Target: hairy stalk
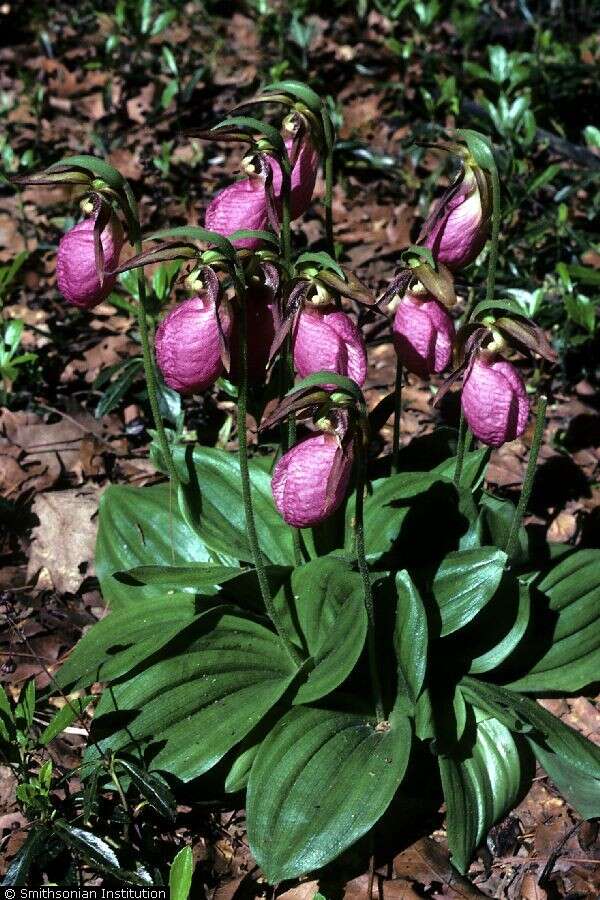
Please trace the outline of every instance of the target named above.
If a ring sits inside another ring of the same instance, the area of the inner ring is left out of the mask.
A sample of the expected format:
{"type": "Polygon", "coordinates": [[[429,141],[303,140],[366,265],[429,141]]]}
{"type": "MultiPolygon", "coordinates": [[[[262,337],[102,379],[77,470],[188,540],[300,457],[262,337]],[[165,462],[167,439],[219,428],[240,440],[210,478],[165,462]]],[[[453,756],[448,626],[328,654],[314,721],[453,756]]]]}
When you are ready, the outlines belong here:
{"type": "Polygon", "coordinates": [[[333,190],[333,157],[334,133],[330,117],[325,107],[323,105],[322,114],[322,118],[325,141],[325,149],[326,153],[324,163],[325,187],[325,200],[326,236],[328,249],[332,257],[335,257],[335,252],[333,228],[332,200],[333,190]]]}
{"type": "Polygon", "coordinates": [[[533,486],[539,453],[543,437],[547,405],[547,397],[541,395],[538,401],[536,415],[536,422],[534,434],[525,476],[521,493],[511,525],[505,548],[506,553],[509,559],[513,556],[517,546],[520,527],[527,508],[533,486]]]}
{"type": "Polygon", "coordinates": [[[363,509],[364,505],[365,475],[365,453],[362,441],[362,436],[358,435],[355,441],[356,465],[356,493],[355,516],[356,557],[359,570],[362,577],[364,589],[364,598],[368,621],[367,645],[371,682],[377,719],[380,723],[384,718],[381,684],[377,664],[375,624],[373,597],[369,571],[365,554],[363,509]]]}
{"type": "Polygon", "coordinates": [[[286,651],[296,666],[300,660],[300,655],[292,643],[272,599],[264,561],[260,548],[257,534],[252,501],[248,457],[247,435],[246,431],[248,382],[247,373],[248,361],[247,338],[247,311],[244,293],[238,286],[238,298],[240,302],[240,309],[238,318],[240,355],[240,380],[238,396],[238,424],[239,460],[247,534],[263,600],[266,610],[286,651]]]}
{"type": "MultiPolygon", "coordinates": [[[[281,244],[285,268],[285,280],[289,279],[291,267],[291,216],[290,207],[291,175],[282,164],[282,207],[281,244]]],[[[291,335],[287,335],[284,347],[285,392],[291,388],[294,382],[294,374],[292,340],[291,335]]],[[[296,444],[296,423],[295,414],[290,414],[284,427],[283,444],[285,451],[296,444]]],[[[299,529],[293,528],[292,535],[295,565],[301,565],[303,561],[299,529]]]]}
{"type": "MultiPolygon", "coordinates": [[[[498,260],[498,247],[501,216],[500,193],[500,183],[497,169],[495,162],[490,171],[492,182],[492,227],[491,240],[486,287],[486,301],[492,300],[494,296],[497,264],[498,260]]],[[[461,409],[461,416],[457,449],[457,464],[454,478],[455,486],[459,486],[466,449],[465,444],[468,436],[470,442],[472,436],[464,420],[464,415],[461,409]]],[[[469,321],[474,300],[465,315],[465,324],[469,321]]]]}
{"type": "Polygon", "coordinates": [[[400,438],[400,431],[402,407],[402,392],[403,370],[402,365],[397,355],[396,360],[395,391],[395,404],[393,434],[392,461],[392,473],[397,475],[399,468],[400,438]]]}
{"type": "Polygon", "coordinates": [[[500,198],[500,183],[497,169],[495,163],[491,170],[492,186],[492,228],[490,254],[488,264],[488,270],[486,288],[486,300],[492,300],[494,296],[496,273],[498,257],[498,247],[501,215],[500,198]]]}
{"type": "MultiPolygon", "coordinates": [[[[169,476],[174,486],[178,486],[180,482],[162,420],[158,400],[156,374],[153,356],[150,344],[146,310],[146,289],[144,271],[142,266],[137,272],[139,297],[137,308],[137,314],[142,352],[143,365],[149,401],[160,449],[168,471],[169,476]]],[[[128,216],[131,239],[136,253],[142,253],[141,229],[137,212],[137,205],[130,186],[126,184],[125,191],[130,210],[128,216]]]]}
{"type": "Polygon", "coordinates": [[[461,411],[459,427],[459,432],[457,446],[457,459],[454,477],[454,483],[458,490],[460,485],[464,463],[464,458],[470,447],[472,438],[472,433],[467,424],[462,406],[461,411]]]}

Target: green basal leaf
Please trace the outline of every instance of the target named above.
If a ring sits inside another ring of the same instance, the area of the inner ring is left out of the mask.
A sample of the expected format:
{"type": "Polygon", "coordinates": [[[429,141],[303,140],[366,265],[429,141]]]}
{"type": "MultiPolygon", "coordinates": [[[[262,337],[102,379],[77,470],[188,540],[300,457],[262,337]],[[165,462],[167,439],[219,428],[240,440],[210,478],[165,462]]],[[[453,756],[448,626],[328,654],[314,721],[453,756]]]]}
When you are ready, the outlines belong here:
{"type": "MultiPolygon", "coordinates": [[[[473,491],[480,487],[484,479],[491,452],[490,447],[485,447],[465,454],[463,462],[463,467],[461,475],[461,489],[469,489],[473,491]]],[[[437,474],[449,479],[453,478],[456,466],[456,457],[454,456],[433,467],[431,474],[437,474]]]]}
{"type": "Polygon", "coordinates": [[[536,614],[531,644],[528,648],[529,658],[535,660],[526,674],[510,682],[508,686],[516,690],[536,692],[553,691],[578,691],[600,678],[600,550],[581,550],[562,559],[535,587],[547,599],[537,598],[534,610],[536,614]]]}
{"type": "Polygon", "coordinates": [[[427,665],[428,641],[428,629],[426,612],[419,594],[407,571],[403,570],[395,574],[395,581],[397,600],[394,642],[398,667],[398,695],[402,710],[412,715],[423,686],[427,665]]]}
{"type": "MultiPolygon", "coordinates": [[[[142,488],[112,485],[103,493],[99,505],[99,524],[96,544],[95,567],[104,599],[116,609],[142,599],[164,600],[166,593],[164,587],[149,584],[142,587],[132,587],[117,580],[113,574],[141,566],[154,565],[170,566],[187,565],[190,560],[222,566],[238,566],[238,558],[209,549],[205,542],[186,524],[178,508],[175,492],[166,483],[142,488]]],[[[217,587],[212,590],[205,588],[204,593],[217,593],[217,587]]],[[[192,593],[195,589],[185,589],[192,593]]]]}
{"type": "Polygon", "coordinates": [[[301,82],[294,80],[283,80],[270,83],[262,89],[264,93],[285,93],[299,100],[303,103],[315,114],[319,114],[321,110],[321,99],[317,93],[307,85],[301,82]]]}
{"type": "Polygon", "coordinates": [[[440,636],[448,635],[466,625],[493,597],[500,583],[507,559],[506,555],[503,551],[490,547],[484,547],[451,552],[445,557],[434,576],[431,586],[432,596],[439,610],[441,622],[440,636]]]}
{"type": "Polygon", "coordinates": [[[506,572],[494,597],[480,615],[474,627],[478,629],[473,641],[469,641],[469,652],[473,654],[468,674],[480,674],[492,671],[501,665],[518,646],[526,632],[530,619],[531,601],[529,579],[525,577],[516,579],[506,572]],[[483,645],[489,646],[490,638],[501,633],[501,638],[489,649],[483,649],[483,645]]]}
{"type": "Polygon", "coordinates": [[[217,566],[211,563],[196,563],[183,566],[140,566],[113,574],[117,580],[133,586],[140,585],[157,585],[170,588],[186,588],[198,591],[218,585],[252,571],[249,567],[244,568],[234,567],[217,566]]]}
{"type": "MultiPolygon", "coordinates": [[[[202,607],[193,594],[170,593],[163,589],[161,598],[139,596],[124,607],[120,607],[93,626],[78,643],[55,677],[59,688],[79,689],[97,682],[108,682],[121,677],[152,656],[171,641],[175,636],[198,620],[202,607]]],[[[218,601],[206,599],[203,613],[215,606],[218,601]]]]}
{"type": "Polygon", "coordinates": [[[284,716],[261,745],[251,770],[246,801],[249,842],[255,858],[271,884],[307,873],[326,864],[368,831],[385,812],[404,776],[410,752],[411,732],[408,718],[397,713],[392,716],[387,730],[377,730],[371,722],[361,716],[310,707],[297,707],[284,716]]]}
{"type": "MultiPolygon", "coordinates": [[[[179,503],[181,519],[206,549],[203,556],[188,554],[186,560],[175,560],[186,563],[191,559],[204,561],[209,552],[217,563],[237,565],[239,561],[251,562],[254,558],[247,537],[238,454],[198,445],[173,447],[173,458],[181,479],[186,482],[185,503],[179,503]]],[[[258,464],[250,460],[249,468],[256,527],[261,550],[267,562],[282,566],[294,564],[293,543],[290,529],[283,527],[281,518],[275,507],[271,489],[271,476],[258,464]]],[[[165,470],[160,451],[152,444],[151,457],[159,469],[165,470]]]]}
{"type": "Polygon", "coordinates": [[[289,582],[284,583],[274,600],[284,618],[288,620],[288,630],[295,635],[298,647],[312,659],[312,667],[305,681],[299,687],[293,702],[297,704],[312,702],[330,693],[342,683],[353,670],[363,649],[367,630],[367,618],[364,602],[364,590],[361,575],[352,571],[349,562],[334,556],[317,559],[295,569],[289,582]]]}
{"type": "MultiPolygon", "coordinates": [[[[207,771],[252,730],[289,687],[298,673],[277,636],[254,618],[226,610],[213,610],[200,618],[195,626],[187,632],[184,639],[174,642],[166,653],[130,678],[115,684],[103,694],[95,716],[93,734],[103,750],[137,752],[140,743],[147,745],[146,758],[151,757],[151,768],[169,773],[187,782],[207,771]]],[[[88,747],[86,761],[94,761],[98,754],[96,747],[88,747]]]]}
{"type": "Polygon", "coordinates": [[[510,729],[523,733],[536,756],[558,788],[578,812],[585,817],[594,817],[600,815],[600,747],[570,728],[533,700],[514,691],[467,677],[460,684],[467,699],[496,716],[510,729]]]}
{"type": "Polygon", "coordinates": [[[473,854],[490,829],[514,804],[518,797],[521,781],[521,762],[517,746],[508,728],[495,718],[487,718],[481,710],[471,706],[470,711],[476,720],[474,734],[459,756],[440,756],[438,761],[447,810],[447,824],[448,842],[454,864],[462,874],[467,871],[473,854]]]}
{"type": "MultiPolygon", "coordinates": [[[[491,543],[495,546],[502,548],[506,546],[515,513],[515,506],[509,499],[501,499],[484,491],[480,500],[480,506],[479,523],[484,542],[491,543]]],[[[528,559],[528,536],[525,528],[521,526],[519,530],[519,539],[517,549],[512,561],[514,566],[524,565],[528,559]]]]}
{"type": "MultiPolygon", "coordinates": [[[[364,518],[367,561],[375,561],[393,551],[401,535],[403,524],[412,509],[411,500],[419,495],[424,494],[435,486],[442,485],[455,495],[455,488],[450,480],[428,472],[407,472],[375,481],[371,484],[372,492],[364,498],[364,518]]],[[[346,533],[345,550],[350,555],[353,551],[355,538],[354,534],[355,500],[354,495],[348,502],[346,512],[346,533]]]]}

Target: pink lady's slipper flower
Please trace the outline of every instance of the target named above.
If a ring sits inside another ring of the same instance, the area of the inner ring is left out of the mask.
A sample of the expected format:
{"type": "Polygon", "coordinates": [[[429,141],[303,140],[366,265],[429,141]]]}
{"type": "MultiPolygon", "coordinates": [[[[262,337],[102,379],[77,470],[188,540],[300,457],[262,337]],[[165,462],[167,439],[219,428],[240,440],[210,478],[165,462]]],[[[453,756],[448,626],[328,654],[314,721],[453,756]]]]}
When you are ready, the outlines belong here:
{"type": "MultiPolygon", "coordinates": [[[[248,380],[252,383],[260,383],[265,380],[271,347],[279,320],[279,316],[276,296],[279,280],[275,267],[265,262],[262,266],[263,276],[254,276],[249,279],[245,300],[247,307],[247,328],[248,380]]],[[[236,318],[233,323],[231,339],[231,364],[229,379],[235,384],[239,379],[239,334],[236,318]]]]}
{"type": "MultiPolygon", "coordinates": [[[[107,274],[101,279],[97,263],[94,231],[95,217],[84,219],[64,234],[59,243],[56,266],[56,273],[58,288],[65,299],[70,303],[80,308],[91,309],[104,300],[114,287],[116,276],[107,274]]],[[[104,268],[107,272],[116,268],[124,239],[123,231],[117,218],[112,215],[100,234],[104,268]]]]}
{"type": "MultiPolygon", "coordinates": [[[[227,237],[240,229],[265,230],[269,224],[276,224],[271,221],[274,214],[281,220],[281,201],[282,173],[278,162],[271,156],[267,156],[265,165],[256,164],[251,156],[244,164],[249,176],[235,182],[217,194],[208,206],[205,216],[205,228],[227,237]],[[268,191],[269,165],[272,177],[271,189],[273,197],[273,207],[270,215],[268,191]]],[[[309,139],[305,138],[301,144],[292,171],[290,200],[292,220],[304,213],[310,204],[317,174],[319,156],[309,139]]],[[[257,249],[261,244],[260,239],[244,238],[233,242],[236,248],[257,249]]],[[[285,141],[287,151],[292,152],[293,139],[289,138],[285,141]]]]}
{"type": "Polygon", "coordinates": [[[459,177],[435,206],[423,226],[419,240],[420,244],[431,249],[434,259],[454,271],[473,262],[482,250],[488,235],[491,213],[490,191],[487,174],[478,166],[471,166],[467,164],[459,177]]]}
{"type": "MultiPolygon", "coordinates": [[[[300,144],[291,174],[290,201],[291,219],[295,220],[304,214],[310,205],[315,185],[319,162],[319,154],[307,136],[300,144]]],[[[274,159],[270,158],[273,171],[273,187],[277,203],[278,214],[281,218],[281,207],[282,173],[278,162],[274,159]]],[[[293,146],[293,139],[287,137],[285,144],[288,154],[292,154],[293,146]]]]}
{"type": "Polygon", "coordinates": [[[223,339],[227,341],[231,333],[232,319],[226,303],[221,304],[218,315],[215,301],[208,292],[178,304],[166,317],[157,328],[155,343],[157,363],[168,386],[183,394],[190,394],[207,390],[223,373],[222,349],[223,339]],[[220,320],[223,338],[219,327],[220,320]]]}
{"type": "Polygon", "coordinates": [[[529,404],[523,379],[514,366],[494,353],[487,351],[481,351],[474,355],[463,380],[462,397],[462,406],[467,421],[474,435],[485,444],[496,447],[513,440],[523,434],[527,424],[529,413],[529,404]]]}
{"type": "Polygon", "coordinates": [[[344,500],[351,472],[353,455],[351,444],[344,450],[335,434],[321,433],[303,440],[285,453],[276,466],[272,481],[272,490],[277,508],[285,521],[293,527],[304,528],[318,525],[334,513],[344,500]]]}
{"type": "Polygon", "coordinates": [[[305,306],[298,316],[293,333],[293,352],[295,369],[301,378],[322,370],[334,372],[352,378],[361,388],[365,381],[367,370],[367,360],[365,344],[358,326],[343,312],[330,306],[325,307],[305,306]]]}
{"type": "Polygon", "coordinates": [[[450,363],[455,332],[453,320],[443,306],[431,294],[424,292],[408,291],[401,300],[396,310],[393,326],[393,338],[399,361],[407,370],[424,378],[428,378],[431,374],[443,372],[450,363]]]}

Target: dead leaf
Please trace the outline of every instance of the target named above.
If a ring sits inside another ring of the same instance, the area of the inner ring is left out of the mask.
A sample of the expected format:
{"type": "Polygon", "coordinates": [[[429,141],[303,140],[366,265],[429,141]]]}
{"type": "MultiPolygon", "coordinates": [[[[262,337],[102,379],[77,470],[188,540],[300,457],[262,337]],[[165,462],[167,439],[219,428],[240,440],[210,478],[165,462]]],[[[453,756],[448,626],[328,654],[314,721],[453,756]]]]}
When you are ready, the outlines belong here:
{"type": "Polygon", "coordinates": [[[547,896],[547,892],[538,885],[537,876],[531,873],[526,873],[521,883],[520,894],[523,900],[546,900],[547,896]]]}
{"type": "Polygon", "coordinates": [[[97,527],[96,516],[101,489],[94,485],[87,484],[83,489],[40,494],[34,499],[33,510],[41,523],[33,531],[27,577],[32,580],[43,567],[49,572],[55,590],[61,593],[75,593],[85,579],[93,573],[92,568],[97,527]]]}
{"type": "Polygon", "coordinates": [[[575,535],[577,531],[577,517],[571,513],[562,510],[553,520],[547,532],[547,539],[551,542],[568,543],[575,535]]]}
{"type": "MultiPolygon", "coordinates": [[[[319,883],[317,880],[301,882],[289,890],[278,896],[278,900],[311,900],[319,890],[319,883]]],[[[224,898],[219,898],[219,900],[224,900],[224,898]]]]}
{"type": "Polygon", "coordinates": [[[450,898],[460,898],[460,900],[472,900],[486,896],[467,879],[459,874],[451,864],[448,852],[445,848],[430,838],[424,836],[394,858],[393,865],[395,875],[401,878],[407,878],[414,882],[428,886],[435,881],[443,883],[447,892],[444,896],[450,898]]]}
{"type": "Polygon", "coordinates": [[[129,118],[133,121],[141,125],[145,124],[148,112],[152,110],[155,91],[155,85],[149,82],[140,92],[137,96],[127,101],[126,107],[129,118]]]}

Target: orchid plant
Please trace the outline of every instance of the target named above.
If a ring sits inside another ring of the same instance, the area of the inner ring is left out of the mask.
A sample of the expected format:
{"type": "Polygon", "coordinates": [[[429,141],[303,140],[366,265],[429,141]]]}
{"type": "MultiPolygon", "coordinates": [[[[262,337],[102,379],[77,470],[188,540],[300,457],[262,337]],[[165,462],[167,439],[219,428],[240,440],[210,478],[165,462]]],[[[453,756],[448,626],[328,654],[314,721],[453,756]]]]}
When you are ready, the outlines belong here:
{"type": "Polygon", "coordinates": [[[540,548],[523,525],[543,433],[546,399],[539,397],[527,472],[518,506],[487,491],[484,481],[490,449],[525,434],[531,401],[514,353],[555,357],[542,332],[513,302],[496,295],[495,274],[500,216],[500,185],[491,144],[484,135],[460,129],[437,147],[457,159],[458,175],[428,216],[417,242],[403,252],[387,289],[378,300],[336,260],[332,227],[333,129],[325,103],[304,83],[275,82],[204,133],[205,139],[244,142],[243,177],[214,196],[202,226],[173,227],[143,237],[130,185],[108,164],[91,156],[68,157],[26,181],[71,185],[83,195],[84,219],[63,237],[58,251],[57,284],[66,301],[89,310],[106,297],[119,273],[137,268],[139,280],[138,322],[154,427],[151,459],[167,479],[148,487],[111,486],[101,498],[95,569],[110,612],[82,638],[56,677],[57,686],[69,692],[104,683],[82,769],[87,780],[113,770],[115,758],[169,781],[175,790],[213,770],[223,793],[246,792],[248,840],[270,883],[303,875],[327,864],[377,825],[393,802],[398,815],[421,767],[435,760],[446,806],[448,841],[455,866],[463,873],[490,828],[517,802],[535,757],[570,804],[584,817],[600,816],[600,748],[552,716],[530,696],[577,691],[597,680],[600,660],[600,552],[560,544],[540,548]],[[158,411],[156,366],[169,387],[187,396],[210,390],[222,375],[237,389],[237,453],[201,446],[166,428],[158,411]],[[401,447],[402,385],[407,372],[426,379],[449,371],[434,402],[461,385],[462,416],[457,435],[446,427],[401,447]],[[370,412],[362,392],[367,372],[366,342],[348,303],[389,316],[397,360],[396,389],[370,412]],[[144,266],[181,259],[190,299],[176,300],[157,325],[144,293],[144,266]],[[327,251],[293,253],[290,223],[308,210],[320,160],[325,170],[327,251]],[[486,295],[469,307],[456,296],[455,273],[469,279],[469,266],[488,245],[486,295]],[[392,452],[380,457],[371,437],[395,414],[392,452]],[[248,406],[259,426],[256,447],[248,449],[248,406]],[[125,233],[134,256],[119,264],[125,233]]]}

